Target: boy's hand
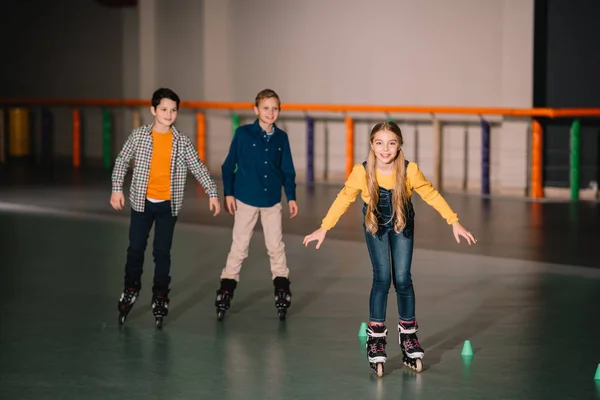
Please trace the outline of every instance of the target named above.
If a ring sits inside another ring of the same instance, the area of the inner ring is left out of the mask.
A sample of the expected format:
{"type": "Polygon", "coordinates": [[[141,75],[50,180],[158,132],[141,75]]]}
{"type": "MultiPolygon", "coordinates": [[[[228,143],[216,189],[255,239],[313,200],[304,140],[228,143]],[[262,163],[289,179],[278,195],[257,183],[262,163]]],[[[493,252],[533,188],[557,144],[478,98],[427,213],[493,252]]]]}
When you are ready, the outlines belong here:
{"type": "Polygon", "coordinates": [[[225,207],[228,213],[229,212],[233,216],[236,210],[236,204],[235,197],[233,196],[225,196],[225,207]]]}
{"type": "Polygon", "coordinates": [[[219,214],[220,212],[220,205],[219,201],[217,197],[211,197],[209,200],[209,209],[212,211],[214,208],[214,212],[213,216],[215,216],[219,214]]]}
{"type": "Polygon", "coordinates": [[[469,232],[458,222],[452,223],[453,233],[457,243],[460,243],[460,239],[459,237],[461,236],[465,238],[469,245],[471,245],[471,241],[472,241],[474,245],[477,241],[470,232],[469,232]]]}
{"type": "Polygon", "coordinates": [[[110,201],[111,206],[116,210],[121,210],[123,207],[125,203],[123,192],[112,192],[111,196],[110,201]]]}
{"type": "Polygon", "coordinates": [[[303,243],[306,247],[310,242],[317,240],[316,249],[319,249],[321,245],[324,240],[327,233],[327,229],[320,228],[309,235],[308,235],[304,238],[303,243]]]}
{"type": "Polygon", "coordinates": [[[293,200],[289,201],[290,218],[294,218],[298,213],[298,206],[295,200],[293,200]]]}

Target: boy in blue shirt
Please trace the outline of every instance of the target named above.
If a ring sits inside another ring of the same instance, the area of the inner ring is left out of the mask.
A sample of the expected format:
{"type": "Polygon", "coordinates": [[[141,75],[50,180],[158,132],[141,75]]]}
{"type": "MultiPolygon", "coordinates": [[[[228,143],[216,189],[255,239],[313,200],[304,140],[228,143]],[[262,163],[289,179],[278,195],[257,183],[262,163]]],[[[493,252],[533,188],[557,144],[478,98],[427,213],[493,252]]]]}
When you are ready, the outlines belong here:
{"type": "Polygon", "coordinates": [[[281,189],[283,185],[290,212],[290,218],[294,218],[298,212],[295,189],[295,171],[287,133],[275,126],[280,110],[280,99],[273,90],[265,89],[256,96],[254,110],[257,118],[253,124],[241,126],[236,130],[229,152],[222,166],[222,174],[226,210],[234,216],[234,223],[231,248],[220,277],[221,286],[217,292],[216,303],[218,318],[222,319],[226,310],[230,307],[230,302],[240,277],[240,272],[243,260],[248,256],[248,249],[255,225],[260,215],[265,238],[265,243],[269,257],[275,295],[275,304],[279,311],[280,320],[285,318],[286,310],[291,304],[291,296],[289,276],[282,233],[282,220],[281,189]]]}

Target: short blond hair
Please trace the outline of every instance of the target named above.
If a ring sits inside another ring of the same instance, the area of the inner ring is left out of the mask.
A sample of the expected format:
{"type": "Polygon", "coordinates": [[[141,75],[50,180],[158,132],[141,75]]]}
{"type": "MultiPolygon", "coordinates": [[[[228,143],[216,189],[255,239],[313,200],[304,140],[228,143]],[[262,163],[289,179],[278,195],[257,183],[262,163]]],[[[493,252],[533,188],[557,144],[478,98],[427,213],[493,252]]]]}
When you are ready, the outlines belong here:
{"type": "Polygon", "coordinates": [[[278,102],[278,105],[280,105],[280,99],[276,92],[270,89],[264,89],[258,93],[255,99],[255,105],[257,108],[261,100],[271,98],[276,98],[278,102]]]}

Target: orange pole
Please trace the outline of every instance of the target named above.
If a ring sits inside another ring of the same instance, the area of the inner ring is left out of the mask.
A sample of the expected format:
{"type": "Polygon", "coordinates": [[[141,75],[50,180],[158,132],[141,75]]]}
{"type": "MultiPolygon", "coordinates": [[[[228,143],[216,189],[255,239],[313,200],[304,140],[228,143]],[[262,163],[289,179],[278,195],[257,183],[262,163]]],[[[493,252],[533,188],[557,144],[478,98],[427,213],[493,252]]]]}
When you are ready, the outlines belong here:
{"type": "Polygon", "coordinates": [[[196,116],[196,128],[197,146],[197,150],[200,158],[204,163],[206,160],[206,130],[205,117],[203,113],[197,111],[196,116]]]}
{"type": "Polygon", "coordinates": [[[531,171],[531,197],[535,199],[543,198],[542,173],[542,154],[543,132],[541,124],[536,120],[532,120],[532,142],[531,171]]]}
{"type": "Polygon", "coordinates": [[[348,116],[345,117],[346,133],[346,180],[352,171],[354,163],[354,124],[352,118],[348,116]]]}
{"type": "Polygon", "coordinates": [[[78,109],[74,109],[73,112],[73,166],[76,168],[80,167],[81,161],[81,131],[80,116],[80,112],[78,109]]]}

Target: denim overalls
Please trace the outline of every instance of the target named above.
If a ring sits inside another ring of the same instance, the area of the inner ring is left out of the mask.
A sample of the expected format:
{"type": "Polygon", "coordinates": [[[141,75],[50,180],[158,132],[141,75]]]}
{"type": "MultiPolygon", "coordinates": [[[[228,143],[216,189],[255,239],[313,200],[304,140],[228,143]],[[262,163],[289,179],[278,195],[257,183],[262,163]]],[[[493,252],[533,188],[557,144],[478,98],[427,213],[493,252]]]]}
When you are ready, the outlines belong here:
{"type": "MultiPolygon", "coordinates": [[[[387,298],[390,286],[393,279],[397,297],[399,318],[404,321],[412,321],[415,317],[415,296],[410,272],[412,260],[414,232],[414,221],[415,215],[412,203],[409,199],[406,208],[406,225],[401,233],[395,233],[394,225],[392,197],[393,191],[379,187],[379,200],[376,211],[379,227],[375,235],[368,232],[363,222],[366,242],[373,268],[373,282],[370,297],[370,321],[377,322],[384,322],[386,317],[387,298]]],[[[366,215],[367,205],[366,202],[363,207],[363,215],[366,215]]],[[[408,161],[405,161],[405,168],[408,168],[408,161]]]]}

